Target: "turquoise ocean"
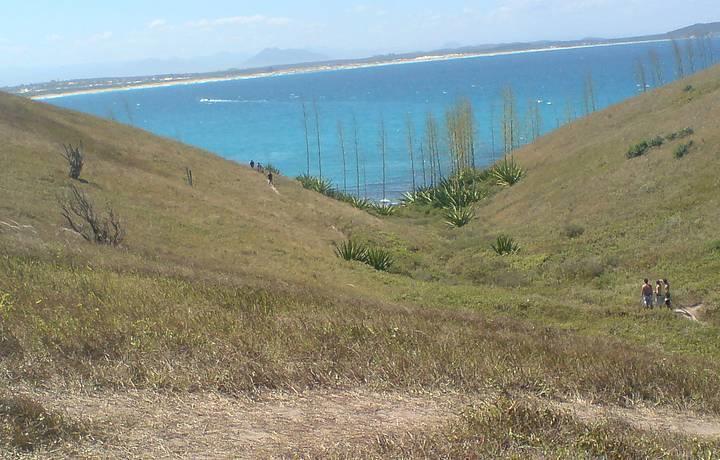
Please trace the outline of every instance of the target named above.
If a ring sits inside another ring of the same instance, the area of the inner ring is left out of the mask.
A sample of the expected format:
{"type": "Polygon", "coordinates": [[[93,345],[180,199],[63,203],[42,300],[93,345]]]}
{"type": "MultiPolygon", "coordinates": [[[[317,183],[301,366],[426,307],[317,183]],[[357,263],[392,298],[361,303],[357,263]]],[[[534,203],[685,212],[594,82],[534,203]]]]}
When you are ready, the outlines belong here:
{"type": "MultiPolygon", "coordinates": [[[[648,89],[658,86],[649,53],[655,52],[661,63],[663,84],[677,79],[676,63],[671,42],[655,42],[466,58],[228,81],[68,96],[47,100],[52,104],[128,123],[151,132],[209,150],[223,157],[245,164],[252,161],[273,165],[285,175],[293,177],[307,172],[307,156],[302,103],[307,105],[311,155],[310,174],[319,175],[314,105],[317,109],[320,131],[320,153],[323,175],[341,189],[356,190],[354,133],[357,128],[362,169],[360,193],[375,198],[379,198],[382,166],[379,145],[379,123],[384,119],[387,135],[387,196],[394,199],[411,188],[412,181],[407,139],[407,122],[409,118],[415,132],[415,149],[418,156],[427,113],[431,111],[442,124],[447,110],[462,97],[471,100],[475,115],[477,151],[476,164],[489,165],[503,154],[500,124],[503,88],[512,87],[521,119],[536,104],[541,115],[541,133],[547,133],[585,114],[584,86],[591,75],[598,110],[640,94],[642,90],[637,77],[639,61],[644,65],[648,89]],[[338,126],[343,128],[347,154],[346,171],[344,175],[338,126]]],[[[710,53],[696,50],[693,66],[685,56],[686,73],[711,65],[710,53]]],[[[418,159],[415,182],[423,185],[422,167],[418,159]]],[[[714,41],[713,55],[720,55],[719,41],[714,41]]],[[[700,48],[694,41],[679,42],[684,53],[687,43],[700,48]]],[[[179,175],[186,165],[179,165],[179,175]]]]}

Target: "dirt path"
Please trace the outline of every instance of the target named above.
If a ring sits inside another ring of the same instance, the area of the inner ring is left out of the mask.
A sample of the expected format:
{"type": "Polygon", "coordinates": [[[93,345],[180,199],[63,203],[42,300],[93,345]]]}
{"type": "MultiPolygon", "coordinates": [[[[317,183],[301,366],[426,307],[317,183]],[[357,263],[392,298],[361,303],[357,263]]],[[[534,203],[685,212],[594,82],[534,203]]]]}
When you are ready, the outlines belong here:
{"type": "Polygon", "coordinates": [[[339,444],[352,445],[383,435],[399,434],[441,424],[453,417],[457,409],[458,397],[429,395],[412,396],[364,391],[338,392],[311,392],[301,395],[273,393],[256,400],[232,398],[215,394],[185,394],[181,396],[165,395],[144,391],[135,391],[124,393],[82,394],[31,394],[48,408],[62,411],[71,416],[88,420],[96,426],[105,427],[110,438],[105,446],[99,443],[83,446],[83,451],[74,454],[91,458],[260,458],[292,456],[303,452],[328,449],[339,444]]]}
{"type": "Polygon", "coordinates": [[[641,430],[660,432],[665,431],[695,437],[714,439],[720,439],[720,418],[702,417],[696,414],[684,412],[680,413],[662,408],[643,408],[631,409],[612,406],[598,406],[583,402],[563,402],[555,404],[560,408],[574,414],[580,419],[588,422],[592,422],[604,419],[619,419],[641,430]]]}
{"type": "MultiPolygon", "coordinates": [[[[474,402],[487,398],[480,395],[379,393],[366,390],[342,391],[310,391],[300,394],[270,392],[255,400],[247,398],[235,398],[213,393],[183,394],[163,394],[150,391],[106,392],[83,393],[77,392],[26,390],[16,391],[41,402],[46,408],[60,411],[72,417],[89,421],[104,432],[97,442],[87,442],[69,451],[39,453],[41,457],[130,458],[302,458],[303,453],[329,451],[338,446],[360,446],[382,435],[390,436],[439,428],[455,419],[462,410],[474,402]]],[[[642,430],[679,433],[695,437],[720,439],[720,419],[703,417],[688,413],[677,413],[664,409],[631,409],[597,406],[582,401],[568,402],[552,402],[531,397],[537,404],[547,405],[572,413],[585,422],[596,422],[608,419],[621,419],[642,430]]]]}

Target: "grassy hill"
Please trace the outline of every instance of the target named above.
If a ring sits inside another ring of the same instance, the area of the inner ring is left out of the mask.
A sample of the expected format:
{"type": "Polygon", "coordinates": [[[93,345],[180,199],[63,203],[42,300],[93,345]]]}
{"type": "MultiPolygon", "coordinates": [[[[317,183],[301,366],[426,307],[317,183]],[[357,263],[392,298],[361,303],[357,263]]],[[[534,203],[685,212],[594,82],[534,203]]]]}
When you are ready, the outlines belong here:
{"type": "Polygon", "coordinates": [[[0,447],[46,454],[59,445],[67,456],[123,431],[72,416],[71,402],[57,408],[49,395],[79,392],[111,397],[131,390],[175,394],[182,399],[198,392],[238,397],[290,392],[370,390],[405,394],[454,394],[460,406],[441,425],[376,437],[370,434],[337,450],[301,454],[327,456],[459,456],[474,453],[491,456],[531,455],[637,457],[653,453],[683,458],[720,448],[716,441],[664,433],[613,418],[591,420],[559,409],[557,404],[582,400],[607,408],[661,408],[684,420],[691,411],[712,418],[720,415],[720,352],[718,194],[720,171],[720,67],[569,124],[516,153],[516,160],[528,171],[524,180],[478,203],[474,222],[460,229],[449,229],[435,210],[412,208],[382,219],[304,189],[292,179],[277,178],[275,192],[259,173],[199,150],[128,127],[0,93],[0,319],[0,447]],[[106,203],[119,213],[128,233],[125,242],[118,248],[89,244],[65,228],[58,203],[74,183],[102,209],[106,203]],[[699,322],[686,321],[665,310],[643,311],[637,305],[641,278],[669,277],[677,304],[703,304],[699,322]],[[389,249],[397,262],[389,274],[335,257],[333,244],[350,237],[389,249]],[[69,179],[60,151],[68,143],[83,143],[87,159],[81,182],[69,179]],[[630,145],[692,127],[692,135],[669,141],[637,158],[625,158],[630,145]],[[500,257],[489,246],[500,233],[512,235],[523,247],[517,255],[500,257]],[[687,156],[675,159],[674,150],[692,140],[687,156]],[[193,168],[195,187],[184,183],[185,167],[193,168]]]}

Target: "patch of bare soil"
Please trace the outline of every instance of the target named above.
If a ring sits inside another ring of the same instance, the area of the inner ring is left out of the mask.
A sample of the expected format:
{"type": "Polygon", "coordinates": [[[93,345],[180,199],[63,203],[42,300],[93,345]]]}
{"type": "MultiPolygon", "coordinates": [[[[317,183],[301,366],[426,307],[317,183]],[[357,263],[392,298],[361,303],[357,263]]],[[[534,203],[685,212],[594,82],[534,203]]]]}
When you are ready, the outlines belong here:
{"type": "Polygon", "coordinates": [[[556,403],[559,407],[572,413],[580,419],[589,422],[593,422],[606,419],[619,419],[641,430],[657,432],[670,432],[687,436],[711,439],[720,439],[720,419],[713,417],[708,417],[688,412],[676,412],[663,408],[625,408],[613,406],[599,406],[581,401],[565,402],[556,403]]]}
{"type": "MultiPolygon", "coordinates": [[[[105,431],[104,440],[82,446],[81,450],[61,455],[89,458],[273,458],[298,456],[307,451],[322,451],[340,444],[349,445],[366,442],[380,435],[393,435],[440,425],[450,420],[459,410],[458,403],[462,397],[445,395],[408,395],[357,390],[344,392],[313,391],[300,394],[269,393],[256,400],[238,399],[216,394],[193,394],[171,395],[142,391],[115,393],[29,393],[48,408],[62,411],[68,415],[86,420],[105,431]]],[[[47,452],[41,455],[58,456],[59,452],[47,452]]]]}

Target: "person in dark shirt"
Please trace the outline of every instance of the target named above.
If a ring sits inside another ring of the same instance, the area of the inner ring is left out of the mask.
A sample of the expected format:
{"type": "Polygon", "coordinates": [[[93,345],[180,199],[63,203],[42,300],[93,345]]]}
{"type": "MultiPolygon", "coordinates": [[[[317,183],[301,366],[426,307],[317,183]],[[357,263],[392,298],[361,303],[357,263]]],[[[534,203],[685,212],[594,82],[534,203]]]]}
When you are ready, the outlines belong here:
{"type": "Polygon", "coordinates": [[[255,169],[255,164],[254,160],[251,160],[250,163],[251,168],[254,169],[255,169]]]}

